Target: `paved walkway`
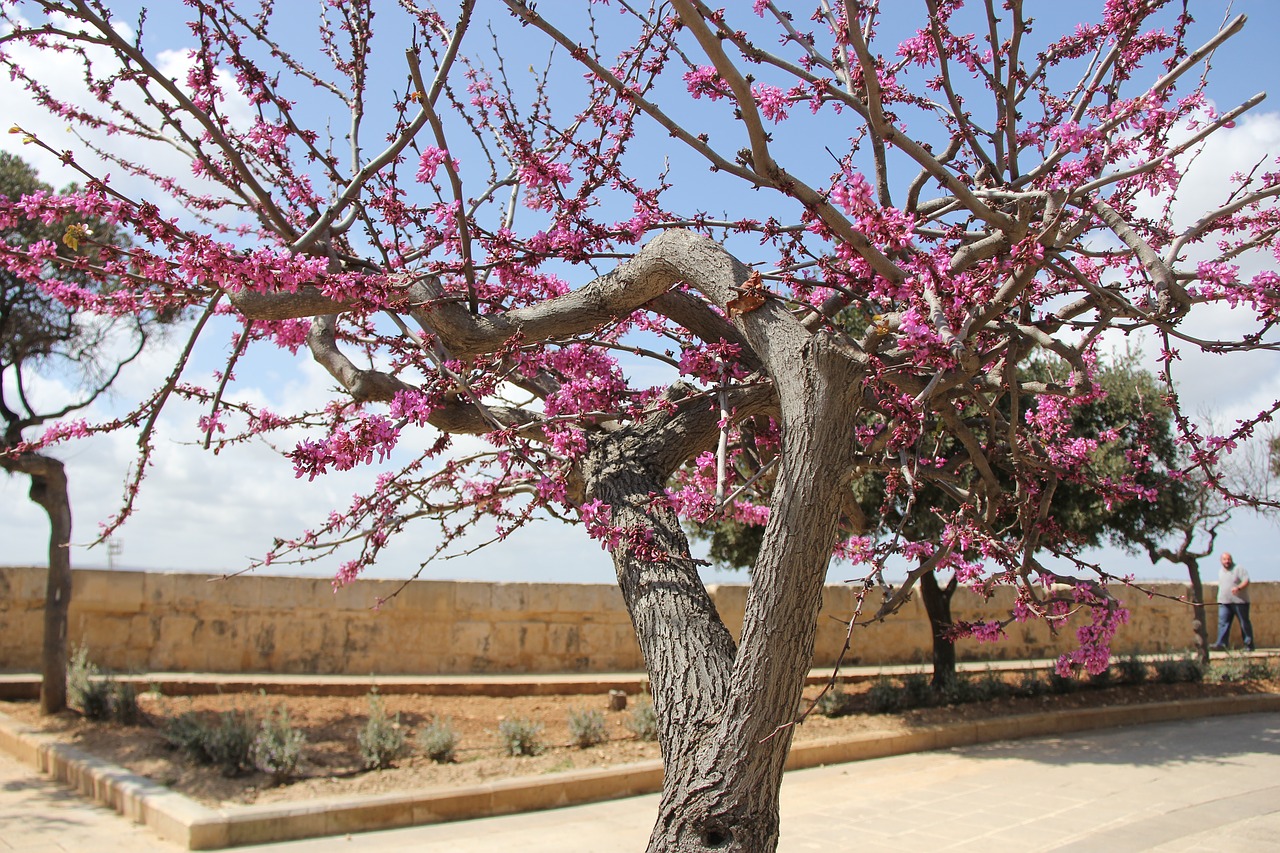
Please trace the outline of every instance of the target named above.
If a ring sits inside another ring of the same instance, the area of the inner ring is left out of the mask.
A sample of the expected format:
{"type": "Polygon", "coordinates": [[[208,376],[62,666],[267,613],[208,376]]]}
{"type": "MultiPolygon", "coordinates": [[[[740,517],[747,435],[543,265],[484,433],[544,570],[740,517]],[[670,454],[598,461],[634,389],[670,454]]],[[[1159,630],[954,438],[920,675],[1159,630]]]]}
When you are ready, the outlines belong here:
{"type": "MultiPolygon", "coordinates": [[[[1155,851],[1170,853],[1280,850],[1280,713],[1232,716],[977,746],[788,773],[783,787],[781,852],[856,848],[871,853],[908,850],[1003,851],[1155,851]]],[[[544,812],[350,836],[239,848],[246,853],[349,853],[354,850],[471,853],[518,850],[522,853],[608,853],[643,849],[657,799],[656,795],[544,812]]],[[[0,851],[175,853],[178,849],[104,809],[90,805],[0,753],[0,851]]]]}

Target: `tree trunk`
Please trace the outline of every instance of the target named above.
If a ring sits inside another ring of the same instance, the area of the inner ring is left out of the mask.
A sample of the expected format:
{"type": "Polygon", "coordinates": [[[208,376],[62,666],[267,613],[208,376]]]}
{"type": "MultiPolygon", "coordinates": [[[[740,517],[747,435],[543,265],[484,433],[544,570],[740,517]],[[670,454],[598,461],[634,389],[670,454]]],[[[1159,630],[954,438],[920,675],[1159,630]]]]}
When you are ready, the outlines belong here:
{"type": "Polygon", "coordinates": [[[1197,647],[1196,651],[1201,662],[1207,665],[1209,661],[1209,642],[1207,626],[1207,616],[1203,586],[1198,567],[1198,560],[1192,559],[1186,563],[1192,591],[1193,620],[1193,627],[1196,637],[1197,647]]]}
{"type": "Polygon", "coordinates": [[[69,608],[72,591],[70,548],[72,518],[65,467],[58,459],[38,454],[22,456],[19,469],[31,477],[30,499],[44,509],[50,521],[47,586],[44,614],[40,708],[42,714],[49,715],[65,710],[67,702],[66,672],[68,656],[67,641],[69,608]]]}
{"type": "Polygon", "coordinates": [[[736,649],[700,579],[676,515],[659,499],[669,474],[657,464],[646,474],[636,457],[653,448],[639,435],[616,435],[596,448],[582,467],[587,499],[600,499],[611,508],[611,527],[621,538],[613,553],[619,581],[649,671],[664,763],[664,791],[649,846],[651,853],[686,851],[773,851],[778,843],[778,795],[804,679],[810,664],[829,556],[836,537],[857,419],[850,416],[860,385],[846,362],[820,339],[793,350],[794,387],[778,390],[782,403],[782,462],[771,500],[771,512],[746,603],[742,641],[736,649]]]}
{"type": "Polygon", "coordinates": [[[954,573],[945,588],[939,586],[934,572],[930,571],[921,576],[919,584],[921,595],[930,623],[932,642],[932,675],[931,686],[937,691],[956,679],[956,654],[954,641],[950,639],[949,632],[952,626],[951,601],[958,582],[954,573]]]}

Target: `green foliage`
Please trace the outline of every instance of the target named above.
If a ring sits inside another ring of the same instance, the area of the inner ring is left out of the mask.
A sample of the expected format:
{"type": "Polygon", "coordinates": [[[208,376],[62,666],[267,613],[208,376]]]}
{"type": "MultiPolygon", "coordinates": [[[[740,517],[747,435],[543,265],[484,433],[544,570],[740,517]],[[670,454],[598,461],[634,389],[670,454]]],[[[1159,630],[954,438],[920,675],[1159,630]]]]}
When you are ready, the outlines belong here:
{"type": "Polygon", "coordinates": [[[851,697],[837,686],[833,685],[819,697],[814,709],[818,714],[830,718],[836,718],[849,715],[853,710],[853,701],[851,697]]]}
{"type": "Polygon", "coordinates": [[[406,735],[400,725],[398,713],[393,719],[387,715],[382,698],[374,689],[369,696],[369,718],[358,732],[357,741],[363,765],[367,769],[383,769],[393,766],[396,760],[404,756],[408,750],[406,735]]]}
{"type": "Polygon", "coordinates": [[[753,565],[763,543],[764,525],[746,525],[737,521],[721,518],[701,525],[689,524],[687,528],[692,537],[709,543],[708,557],[718,566],[727,568],[748,569],[753,565]]]}
{"type": "Polygon", "coordinates": [[[897,684],[891,679],[882,676],[875,680],[866,694],[867,709],[870,713],[881,714],[893,713],[903,708],[903,693],[897,684]]]}
{"type": "Polygon", "coordinates": [[[1011,695],[1012,689],[997,672],[988,670],[979,675],[963,675],[947,680],[940,688],[935,690],[935,701],[942,704],[959,704],[989,701],[1011,695]]]}
{"type": "Polygon", "coordinates": [[[922,672],[913,672],[901,678],[902,703],[903,709],[929,706],[935,701],[936,695],[931,684],[930,676],[922,672]]]}
{"type": "Polygon", "coordinates": [[[1112,669],[1110,667],[1098,673],[1090,674],[1088,678],[1090,686],[1098,688],[1102,688],[1109,687],[1116,683],[1115,675],[1112,669]]]}
{"type": "Polygon", "coordinates": [[[1149,669],[1146,663],[1134,653],[1120,660],[1116,664],[1119,673],[1120,680],[1127,684],[1139,684],[1145,682],[1149,676],[1149,669]]]}
{"type": "Polygon", "coordinates": [[[1001,674],[993,670],[986,670],[979,677],[969,679],[974,698],[973,701],[988,701],[1013,695],[1013,689],[1004,679],[1001,674]]]}
{"type": "MultiPolygon", "coordinates": [[[[110,342],[101,322],[88,319],[44,291],[38,282],[25,280],[8,271],[0,270],[0,369],[24,373],[53,366],[59,370],[77,372],[86,385],[96,385],[112,373],[108,367],[110,342]]],[[[44,240],[53,244],[60,259],[82,258],[94,264],[110,252],[101,246],[128,246],[126,235],[108,221],[84,219],[71,211],[62,220],[46,224],[40,220],[22,220],[3,230],[3,240],[13,245],[28,245],[44,240]]],[[[0,151],[0,196],[14,198],[39,192],[53,192],[53,187],[39,180],[34,168],[17,156],[0,151]]],[[[85,273],[66,267],[51,267],[51,274],[58,279],[88,285],[92,281],[85,273]]],[[[19,415],[3,408],[6,420],[14,421],[19,415]]],[[[153,323],[153,318],[143,318],[142,325],[153,323]]]]}
{"type": "Polygon", "coordinates": [[[633,706],[626,724],[627,728],[640,740],[649,741],[657,741],[659,734],[657,715],[651,700],[644,698],[638,700],[633,706]]]}
{"type": "Polygon", "coordinates": [[[89,658],[87,646],[81,645],[73,653],[68,663],[67,674],[67,696],[69,704],[80,711],[87,718],[96,720],[107,719],[109,708],[107,692],[100,677],[100,670],[89,658]]]}
{"type": "Polygon", "coordinates": [[[195,712],[187,712],[168,722],[162,734],[171,747],[179,750],[197,763],[218,766],[226,777],[239,775],[253,766],[251,754],[258,728],[251,715],[234,709],[218,715],[215,722],[211,723],[195,712]]]}
{"type": "Polygon", "coordinates": [[[1022,673],[1015,688],[1016,695],[1028,697],[1041,695],[1049,690],[1048,685],[1039,672],[1031,669],[1022,673]]]}
{"type": "Polygon", "coordinates": [[[1070,675],[1061,675],[1055,670],[1048,673],[1046,681],[1047,690],[1049,693],[1057,695],[1069,693],[1079,687],[1080,683],[1076,678],[1070,675]]]}
{"type": "Polygon", "coordinates": [[[498,731],[500,741],[506,753],[512,757],[535,756],[543,752],[545,748],[541,740],[543,725],[521,718],[501,721],[498,731]]]}
{"type": "Polygon", "coordinates": [[[142,713],[137,702],[137,693],[133,685],[117,681],[111,673],[103,671],[90,660],[87,647],[81,644],[72,655],[67,668],[67,693],[69,705],[82,713],[86,718],[97,721],[109,720],[125,725],[136,725],[142,720],[142,713]]]}
{"type": "Polygon", "coordinates": [[[162,730],[162,736],[170,748],[180,751],[199,763],[208,763],[207,754],[202,745],[205,725],[198,714],[194,712],[187,712],[167,721],[162,730]]]}
{"type": "Polygon", "coordinates": [[[586,748],[600,744],[607,739],[607,729],[603,713],[597,710],[572,710],[568,718],[568,726],[572,743],[581,748],[586,748]]]}
{"type": "Polygon", "coordinates": [[[457,745],[460,739],[449,718],[434,720],[422,729],[418,734],[416,739],[418,747],[427,757],[438,763],[449,763],[455,760],[457,745]]]}
{"type": "Polygon", "coordinates": [[[1178,656],[1165,656],[1155,661],[1154,665],[1156,680],[1161,683],[1167,684],[1200,682],[1204,679],[1205,667],[1198,657],[1188,654],[1178,656]]]}
{"type": "Polygon", "coordinates": [[[275,784],[280,784],[292,776],[301,759],[306,740],[304,734],[292,726],[286,708],[280,706],[276,713],[269,713],[263,719],[251,746],[250,755],[252,763],[258,770],[269,775],[275,784]]]}
{"type": "Polygon", "coordinates": [[[253,717],[246,712],[230,711],[219,715],[218,724],[212,728],[212,736],[207,749],[212,763],[220,768],[225,775],[231,776],[238,775],[252,766],[251,751],[257,730],[253,717]]]}
{"type": "Polygon", "coordinates": [[[1218,683],[1230,683],[1269,679],[1274,675],[1268,660],[1241,655],[1231,654],[1224,659],[1216,660],[1211,663],[1204,676],[1207,681],[1218,683]]]}
{"type": "Polygon", "coordinates": [[[111,721],[124,725],[139,725],[143,720],[143,715],[137,701],[137,688],[132,684],[108,678],[108,683],[110,687],[109,698],[109,713],[111,721]]]}

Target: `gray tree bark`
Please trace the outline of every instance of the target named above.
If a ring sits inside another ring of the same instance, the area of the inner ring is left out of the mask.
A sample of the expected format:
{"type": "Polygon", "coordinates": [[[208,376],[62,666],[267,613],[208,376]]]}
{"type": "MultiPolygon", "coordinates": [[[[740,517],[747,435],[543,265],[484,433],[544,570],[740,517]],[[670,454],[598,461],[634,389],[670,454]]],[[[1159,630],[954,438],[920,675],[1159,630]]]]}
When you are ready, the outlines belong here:
{"type": "Polygon", "coordinates": [[[664,464],[637,464],[636,451],[663,458],[662,440],[681,445],[683,424],[665,420],[647,426],[648,435],[626,434],[603,441],[582,465],[586,495],[612,507],[612,525],[625,534],[613,554],[619,581],[649,670],[664,762],[664,793],[649,845],[649,851],[773,851],[778,843],[778,795],[804,679],[809,668],[830,551],[835,541],[854,440],[856,397],[860,392],[855,369],[824,337],[801,340],[788,353],[784,344],[771,354],[788,363],[790,381],[777,388],[782,422],[782,463],[772,498],[770,516],[745,609],[743,635],[737,649],[701,582],[677,517],[659,499],[670,472],[664,464]]]}
{"type": "Polygon", "coordinates": [[[67,704],[66,688],[68,615],[72,592],[72,578],[69,546],[72,526],[72,516],[65,467],[61,461],[42,454],[24,454],[4,465],[10,472],[30,476],[29,498],[43,508],[50,522],[46,595],[44,613],[40,709],[42,714],[49,715],[65,709],[67,704]]]}

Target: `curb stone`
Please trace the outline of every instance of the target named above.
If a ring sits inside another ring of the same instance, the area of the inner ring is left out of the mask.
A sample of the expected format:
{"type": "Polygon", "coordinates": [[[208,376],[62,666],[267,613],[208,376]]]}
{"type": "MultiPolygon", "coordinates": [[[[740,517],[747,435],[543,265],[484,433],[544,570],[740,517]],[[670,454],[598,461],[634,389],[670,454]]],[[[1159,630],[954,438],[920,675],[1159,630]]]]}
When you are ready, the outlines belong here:
{"type": "MultiPolygon", "coordinates": [[[[462,787],[423,789],[392,794],[308,800],[304,802],[210,808],[157,783],[70,746],[0,713],[0,749],[85,796],[154,831],[159,837],[191,850],[206,850],[387,829],[563,807],[660,791],[663,771],[659,760],[462,787]]],[[[1148,703],[1056,712],[1048,711],[960,723],[930,725],[899,734],[827,738],[793,745],[785,766],[790,770],[983,743],[1138,724],[1247,713],[1280,711],[1280,694],[1255,694],[1174,702],[1148,703]]]]}

